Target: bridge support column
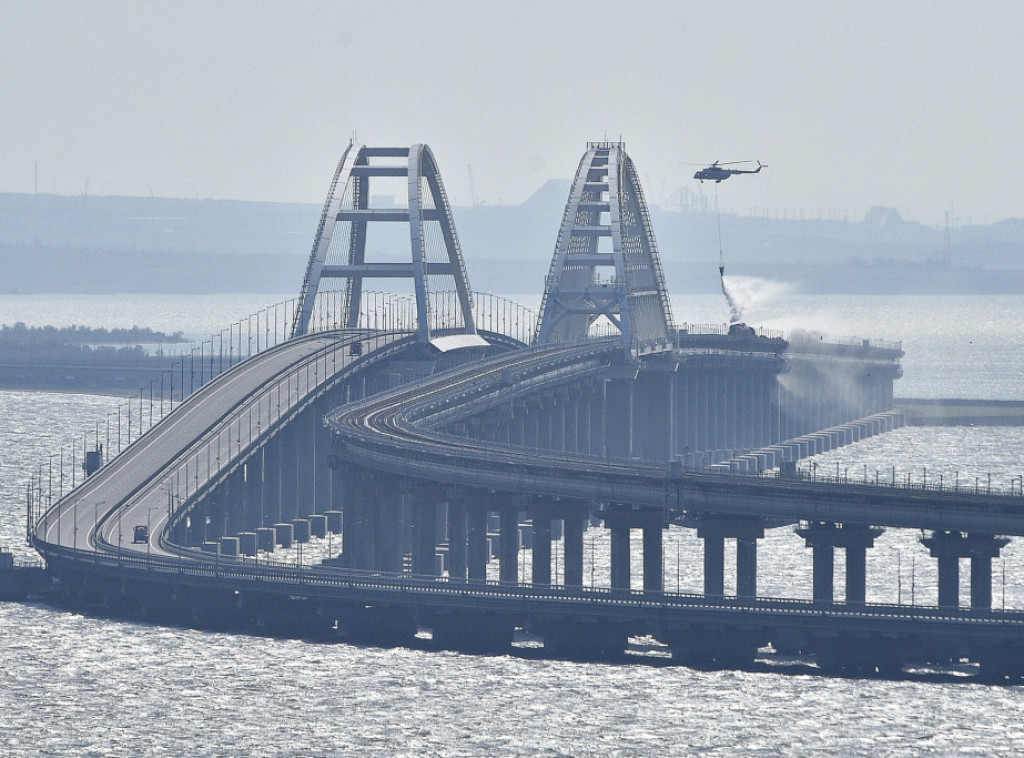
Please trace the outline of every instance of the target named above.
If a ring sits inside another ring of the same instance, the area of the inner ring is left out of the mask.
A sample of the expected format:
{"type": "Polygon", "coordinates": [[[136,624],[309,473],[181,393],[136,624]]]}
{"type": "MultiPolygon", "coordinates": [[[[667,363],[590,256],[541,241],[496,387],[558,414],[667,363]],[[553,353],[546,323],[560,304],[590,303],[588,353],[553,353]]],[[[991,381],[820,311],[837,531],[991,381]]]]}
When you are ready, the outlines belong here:
{"type": "Polygon", "coordinates": [[[509,505],[499,509],[499,579],[502,584],[509,584],[513,585],[518,583],[518,561],[519,547],[518,510],[513,506],[509,505]]]}
{"type": "Polygon", "coordinates": [[[278,433],[279,438],[280,474],[280,522],[288,521],[297,517],[298,511],[297,503],[298,495],[298,476],[297,471],[299,455],[298,427],[297,423],[293,422],[284,426],[278,433]]]}
{"type": "Polygon", "coordinates": [[[509,444],[511,445],[528,447],[527,440],[527,433],[526,418],[527,414],[525,402],[521,400],[512,402],[510,416],[508,421],[509,427],[509,444]]]}
{"type": "Polygon", "coordinates": [[[208,521],[206,539],[215,541],[225,536],[226,518],[226,510],[223,500],[219,499],[208,498],[206,506],[206,510],[208,514],[208,521]]]}
{"type": "Polygon", "coordinates": [[[744,599],[754,599],[757,595],[757,539],[748,537],[739,537],[737,541],[736,553],[737,565],[737,597],[744,599]]]}
{"type": "Polygon", "coordinates": [[[536,401],[535,413],[537,420],[537,448],[541,450],[553,450],[553,428],[555,424],[555,416],[556,412],[553,393],[545,391],[536,401]]]}
{"type": "Polygon", "coordinates": [[[456,582],[465,582],[467,578],[467,517],[465,501],[459,498],[449,501],[449,527],[448,531],[449,539],[449,580],[456,582]]]}
{"type": "Polygon", "coordinates": [[[436,491],[431,486],[412,491],[413,508],[412,574],[426,576],[436,576],[435,564],[436,560],[436,545],[435,536],[437,527],[436,514],[438,500],[436,491]]]}
{"type": "Polygon", "coordinates": [[[564,416],[563,450],[569,453],[575,454],[580,452],[580,436],[579,432],[582,401],[580,397],[583,388],[575,382],[563,396],[562,400],[565,409],[564,416]]]}
{"type": "Polygon", "coordinates": [[[675,392],[674,374],[678,364],[673,361],[651,360],[639,373],[636,382],[636,431],[634,435],[636,441],[634,454],[649,462],[664,462],[674,458],[674,438],[675,392]]]}
{"type": "Polygon", "coordinates": [[[565,585],[572,588],[581,588],[583,583],[583,535],[585,527],[586,516],[585,509],[581,507],[570,507],[564,517],[564,547],[565,567],[564,571],[565,585]]]}
{"type": "Polygon", "coordinates": [[[205,508],[195,507],[188,513],[187,544],[190,546],[201,546],[206,542],[207,526],[207,517],[205,508]]]}
{"type": "Polygon", "coordinates": [[[556,452],[566,452],[569,422],[568,395],[567,391],[563,388],[558,391],[552,393],[552,397],[549,401],[551,422],[550,449],[556,452]]]}
{"type": "Polygon", "coordinates": [[[330,461],[331,443],[330,433],[321,421],[333,405],[326,402],[327,398],[322,398],[315,404],[313,414],[313,494],[312,513],[321,514],[335,507],[331,500],[332,480],[330,461]]]}
{"type": "Polygon", "coordinates": [[[532,581],[535,586],[549,587],[551,583],[551,538],[552,528],[550,515],[546,511],[541,513],[542,508],[535,508],[532,513],[533,532],[532,573],[532,581]]]}
{"type": "Polygon", "coordinates": [[[643,588],[645,593],[663,593],[663,526],[647,526],[643,528],[643,588]]]}
{"type": "Polygon", "coordinates": [[[597,457],[607,457],[607,450],[605,445],[606,431],[605,433],[606,419],[605,409],[606,405],[606,383],[602,381],[594,381],[591,393],[588,397],[587,422],[589,434],[586,442],[588,454],[597,457]]]}
{"type": "Polygon", "coordinates": [[[317,512],[316,495],[316,461],[318,434],[315,405],[304,411],[294,422],[297,428],[296,451],[296,516],[302,518],[317,512]]]}
{"type": "Polygon", "coordinates": [[[812,594],[814,602],[830,604],[834,602],[834,550],[838,547],[844,548],[846,553],[846,604],[864,605],[866,592],[866,551],[885,530],[877,527],[851,524],[837,524],[829,522],[811,522],[795,531],[805,539],[805,544],[813,549],[813,587],[812,594]]]}
{"type": "Polygon", "coordinates": [[[470,581],[485,581],[487,577],[488,552],[487,547],[487,511],[477,504],[467,508],[467,524],[468,576],[470,581]]]}
{"type": "Polygon", "coordinates": [[[528,448],[534,450],[538,449],[540,437],[540,424],[539,419],[540,415],[539,402],[535,397],[528,397],[522,403],[523,427],[523,445],[528,448]]]}
{"type": "Polygon", "coordinates": [[[379,474],[375,476],[373,512],[370,521],[373,527],[373,539],[371,549],[373,567],[378,570],[391,573],[401,573],[403,568],[403,551],[401,547],[401,530],[403,501],[402,484],[398,479],[379,474]]]}
{"type": "Polygon", "coordinates": [[[989,610],[992,606],[992,587],[991,566],[992,560],[1010,540],[989,534],[972,533],[968,534],[956,531],[936,531],[929,537],[921,539],[922,544],[929,548],[931,556],[938,559],[938,603],[941,608],[959,608],[959,558],[970,558],[971,599],[970,604],[972,609],[989,610]]]}
{"type": "Polygon", "coordinates": [[[373,506],[373,480],[372,473],[353,468],[349,470],[346,480],[346,497],[343,522],[343,553],[346,567],[356,569],[372,569],[372,533],[370,517],[373,506]]]}
{"type": "Polygon", "coordinates": [[[243,518],[245,528],[250,530],[263,526],[262,511],[262,450],[258,450],[246,460],[244,467],[245,471],[244,513],[243,518]]]}
{"type": "Polygon", "coordinates": [[[724,598],[724,539],[736,538],[736,597],[751,599],[757,596],[757,540],[764,537],[764,523],[758,519],[736,517],[700,516],[697,523],[698,537],[704,540],[704,590],[707,597],[724,598]]]}
{"type": "Polygon", "coordinates": [[[220,489],[220,498],[224,504],[226,520],[226,534],[233,535],[243,531],[245,527],[244,514],[244,494],[245,486],[243,469],[239,467],[226,478],[220,489]]]}
{"type": "Polygon", "coordinates": [[[634,368],[630,374],[630,378],[612,378],[605,381],[604,427],[605,439],[605,450],[607,458],[631,459],[633,455],[634,394],[633,390],[636,371],[634,368]]]}
{"type": "Polygon", "coordinates": [[[698,534],[704,541],[704,595],[713,598],[724,598],[724,536],[717,533],[710,533],[698,534]]]}
{"type": "Polygon", "coordinates": [[[834,546],[828,543],[812,544],[812,596],[815,603],[831,604],[834,600],[834,546]]]}
{"type": "Polygon", "coordinates": [[[281,504],[280,489],[282,458],[282,446],[279,438],[275,438],[268,441],[263,448],[263,476],[262,499],[263,527],[281,522],[281,504]]]}
{"type": "Polygon", "coordinates": [[[667,525],[661,511],[635,511],[627,506],[608,505],[602,515],[604,523],[611,533],[611,588],[617,590],[631,590],[630,531],[633,527],[643,530],[643,588],[645,592],[658,593],[663,592],[663,530],[667,525]]]}
{"type": "Polygon", "coordinates": [[[625,525],[617,525],[610,528],[611,534],[610,556],[611,578],[611,589],[616,590],[629,590],[631,586],[630,543],[631,536],[629,527],[625,525]]]}

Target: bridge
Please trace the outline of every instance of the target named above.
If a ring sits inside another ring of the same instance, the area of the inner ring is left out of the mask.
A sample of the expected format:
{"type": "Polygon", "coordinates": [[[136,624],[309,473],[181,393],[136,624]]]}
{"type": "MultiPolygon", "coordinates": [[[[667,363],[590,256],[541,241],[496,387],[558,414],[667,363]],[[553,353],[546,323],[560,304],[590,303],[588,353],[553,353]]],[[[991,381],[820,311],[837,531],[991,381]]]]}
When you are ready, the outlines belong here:
{"type": "Polygon", "coordinates": [[[637,172],[620,142],[589,143],[569,196],[535,329],[508,304],[473,295],[437,165],[428,147],[348,147],[333,177],[287,338],[214,373],[152,428],[54,503],[39,480],[29,490],[29,535],[71,602],[168,622],[403,644],[429,629],[434,647],[507,653],[518,634],[540,641],[544,656],[621,660],[629,638],[654,637],[681,663],[742,666],[765,648],[814,656],[821,667],[852,672],[898,672],[905,663],[973,661],[991,678],[1024,676],[1024,613],[992,609],[992,560],[1024,527],[1022,497],[960,488],[910,488],[802,477],[798,459],[892,429],[902,422],[891,410],[893,383],[900,374],[898,345],[789,338],[736,324],[724,329],[675,325],[637,172]],[[870,548],[886,528],[919,528],[940,570],[937,607],[866,603],[865,576],[870,548]],[[766,598],[758,594],[758,542],[768,529],[795,527],[813,553],[813,599],[766,598]],[[665,590],[663,538],[669,524],[695,529],[704,546],[704,592],[694,595],[665,590]],[[584,581],[584,531],[593,523],[610,531],[607,586],[584,581]],[[342,548],[313,565],[273,561],[276,549],[335,537],[342,548]],[[370,187],[395,182],[408,193],[403,208],[373,207],[370,187]],[[364,288],[364,279],[404,280],[408,293],[379,298],[364,288]],[[725,594],[725,540],[736,540],[736,592],[725,594]],[[632,529],[642,532],[642,582],[635,588],[629,548],[632,529]],[[960,559],[970,559],[970,606],[959,605],[960,559]],[[836,548],[846,555],[845,589],[838,594],[833,569],[836,548]]]}

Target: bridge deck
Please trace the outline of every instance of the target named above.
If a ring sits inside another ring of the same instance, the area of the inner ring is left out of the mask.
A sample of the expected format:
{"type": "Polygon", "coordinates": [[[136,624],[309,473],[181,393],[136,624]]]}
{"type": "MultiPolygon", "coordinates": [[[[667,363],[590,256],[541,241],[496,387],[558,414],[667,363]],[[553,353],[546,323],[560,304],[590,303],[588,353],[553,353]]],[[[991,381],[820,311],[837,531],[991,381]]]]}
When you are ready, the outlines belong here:
{"type": "Polygon", "coordinates": [[[446,433],[439,428],[466,405],[504,402],[513,391],[512,382],[521,392],[600,371],[612,354],[611,343],[598,342],[584,346],[536,348],[482,362],[341,408],[329,416],[330,425],[350,460],[378,469],[422,479],[529,494],[643,506],[681,512],[763,517],[774,520],[817,520],[888,527],[970,531],[993,534],[1024,535],[1024,497],[964,490],[912,488],[675,470],[665,465],[559,454],[490,442],[485,443],[446,433]]]}
{"type": "Polygon", "coordinates": [[[348,344],[362,340],[368,362],[408,336],[403,333],[377,333],[335,332],[300,338],[265,351],[240,364],[196,391],[124,452],[57,503],[36,526],[35,544],[45,556],[52,546],[67,546],[84,550],[173,555],[160,537],[172,518],[180,517],[196,494],[243,461],[289,415],[344,374],[359,358],[349,355],[348,344]],[[142,544],[131,541],[131,527],[146,524],[150,538],[142,544]]]}

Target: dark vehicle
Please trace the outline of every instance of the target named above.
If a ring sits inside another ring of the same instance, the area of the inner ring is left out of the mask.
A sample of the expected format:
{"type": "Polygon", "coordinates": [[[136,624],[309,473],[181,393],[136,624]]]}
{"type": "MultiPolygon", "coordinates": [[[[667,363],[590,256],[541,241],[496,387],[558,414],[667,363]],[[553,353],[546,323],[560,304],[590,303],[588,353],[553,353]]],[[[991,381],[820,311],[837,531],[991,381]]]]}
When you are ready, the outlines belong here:
{"type": "Polygon", "coordinates": [[[144,544],[148,542],[149,534],[149,530],[147,525],[135,525],[133,532],[133,543],[138,544],[144,544]]]}
{"type": "Polygon", "coordinates": [[[363,351],[363,346],[361,341],[356,341],[351,343],[349,347],[349,356],[361,356],[363,351]]]}

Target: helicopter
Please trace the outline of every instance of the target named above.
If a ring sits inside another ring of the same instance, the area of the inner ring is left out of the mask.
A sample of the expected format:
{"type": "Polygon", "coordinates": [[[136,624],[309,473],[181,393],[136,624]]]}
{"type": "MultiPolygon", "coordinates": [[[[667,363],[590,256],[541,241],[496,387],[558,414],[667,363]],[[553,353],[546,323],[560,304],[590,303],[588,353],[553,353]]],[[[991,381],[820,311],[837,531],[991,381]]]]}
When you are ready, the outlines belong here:
{"type": "Polygon", "coordinates": [[[706,180],[713,181],[719,183],[724,180],[735,174],[754,174],[758,173],[767,166],[757,161],[757,169],[750,170],[723,168],[727,166],[745,163],[749,163],[752,161],[739,161],[727,163],[721,163],[717,161],[712,164],[696,172],[693,178],[698,179],[703,183],[706,180]]]}

